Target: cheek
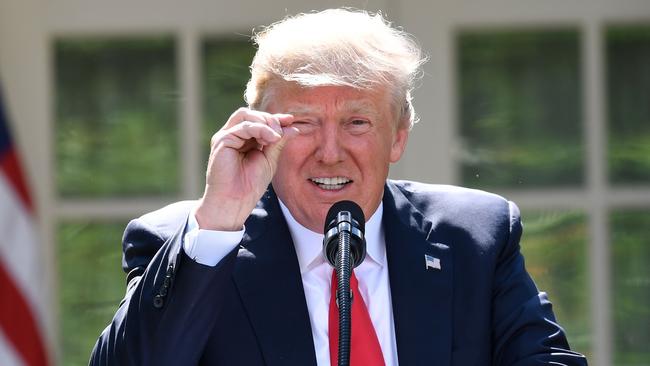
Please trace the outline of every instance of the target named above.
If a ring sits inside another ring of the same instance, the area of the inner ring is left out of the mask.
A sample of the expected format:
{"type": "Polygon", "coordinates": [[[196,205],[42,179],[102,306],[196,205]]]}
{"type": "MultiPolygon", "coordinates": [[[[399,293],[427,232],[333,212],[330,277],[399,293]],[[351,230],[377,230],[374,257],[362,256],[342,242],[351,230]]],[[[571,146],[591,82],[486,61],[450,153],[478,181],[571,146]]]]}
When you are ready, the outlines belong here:
{"type": "Polygon", "coordinates": [[[311,144],[314,139],[314,133],[308,133],[308,134],[300,132],[300,133],[291,138],[286,144],[284,149],[292,149],[290,150],[304,149],[311,144]]]}
{"type": "Polygon", "coordinates": [[[393,141],[391,137],[384,134],[381,134],[371,139],[368,140],[364,146],[362,151],[365,155],[369,155],[371,160],[374,161],[378,164],[384,163],[388,163],[392,157],[393,151],[393,141]]]}
{"type": "Polygon", "coordinates": [[[278,170],[283,171],[292,171],[295,175],[300,167],[309,156],[309,144],[303,136],[296,136],[287,142],[280,155],[278,163],[278,170]]]}

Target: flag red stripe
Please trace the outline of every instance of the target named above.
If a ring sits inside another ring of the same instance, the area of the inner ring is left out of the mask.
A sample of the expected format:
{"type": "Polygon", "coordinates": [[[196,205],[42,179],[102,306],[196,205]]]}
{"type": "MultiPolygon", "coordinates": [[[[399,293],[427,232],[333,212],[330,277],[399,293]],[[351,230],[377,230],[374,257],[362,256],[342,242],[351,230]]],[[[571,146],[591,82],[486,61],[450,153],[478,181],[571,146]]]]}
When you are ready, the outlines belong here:
{"type": "Polygon", "coordinates": [[[0,289],[3,299],[0,303],[0,327],[3,329],[5,336],[28,366],[43,366],[48,364],[43,341],[34,318],[33,317],[28,304],[20,291],[17,287],[2,263],[0,263],[0,289]]]}
{"type": "Polygon", "coordinates": [[[31,199],[17,155],[14,150],[11,148],[0,157],[0,170],[4,171],[7,178],[20,198],[26,209],[31,212],[33,207],[31,199]]]}

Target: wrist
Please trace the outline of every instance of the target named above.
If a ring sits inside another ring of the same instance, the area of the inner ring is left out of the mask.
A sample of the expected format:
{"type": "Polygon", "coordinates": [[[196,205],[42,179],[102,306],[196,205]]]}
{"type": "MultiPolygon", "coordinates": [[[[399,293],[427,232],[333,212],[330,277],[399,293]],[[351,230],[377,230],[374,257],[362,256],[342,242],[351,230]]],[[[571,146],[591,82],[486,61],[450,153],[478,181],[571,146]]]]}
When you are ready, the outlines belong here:
{"type": "Polygon", "coordinates": [[[245,221],[249,214],[242,214],[240,209],[230,205],[217,205],[208,203],[203,198],[199,203],[193,214],[198,224],[199,229],[205,230],[222,231],[238,231],[242,229],[245,221]]]}

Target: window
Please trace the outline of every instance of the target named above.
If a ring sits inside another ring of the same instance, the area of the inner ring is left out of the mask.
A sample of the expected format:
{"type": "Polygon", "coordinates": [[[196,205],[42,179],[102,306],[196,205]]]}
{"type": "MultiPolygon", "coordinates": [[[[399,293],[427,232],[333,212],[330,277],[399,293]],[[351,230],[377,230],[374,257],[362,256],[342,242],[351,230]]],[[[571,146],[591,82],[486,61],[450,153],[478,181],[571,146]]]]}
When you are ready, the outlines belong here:
{"type": "Polygon", "coordinates": [[[552,303],[554,312],[560,324],[565,328],[572,348],[590,354],[591,340],[589,293],[587,233],[585,214],[575,211],[540,211],[522,214],[525,230],[521,244],[526,263],[526,268],[541,291],[547,292],[552,303]]]}
{"type": "Polygon", "coordinates": [[[650,29],[648,24],[618,24],[603,27],[596,32],[586,28],[590,37],[599,39],[588,44],[582,31],[567,29],[529,29],[461,31],[456,38],[458,85],[459,138],[461,142],[460,182],[465,185],[502,192],[507,197],[515,195],[527,206],[522,212],[525,227],[522,246],[528,269],[540,288],[549,292],[557,316],[566,329],[573,348],[588,355],[599,353],[610,337],[607,324],[611,320],[613,345],[612,356],[607,352],[598,354],[600,361],[609,364],[609,358],[616,365],[645,364],[650,362],[647,346],[650,341],[650,273],[647,268],[650,261],[648,184],[650,180],[650,29]],[[595,109],[604,106],[603,124],[593,120],[583,122],[584,99],[581,79],[585,74],[592,78],[590,85],[598,85],[601,77],[606,91],[590,112],[591,118],[601,118],[595,109]],[[590,54],[602,58],[605,74],[595,75],[583,72],[588,65],[593,70],[600,59],[582,59],[580,51],[596,47],[590,54]],[[604,245],[606,260],[592,268],[594,258],[604,245]],[[597,282],[600,273],[608,273],[611,286],[606,288],[597,282]],[[595,325],[592,317],[597,306],[610,319],[597,318],[595,325]],[[591,129],[604,129],[605,141],[598,140],[599,133],[582,129],[583,125],[591,129]],[[603,151],[603,156],[585,154],[587,141],[592,145],[590,152],[603,151]],[[603,170],[604,174],[593,173],[593,169],[603,170]],[[599,219],[609,217],[609,225],[599,219]],[[599,338],[592,333],[601,328],[599,338]],[[601,303],[603,296],[610,305],[601,303]]]}
{"type": "Polygon", "coordinates": [[[174,43],[170,38],[151,39],[61,40],[55,44],[56,132],[57,190],[62,197],[101,197],[147,195],[173,195],[179,191],[178,159],[179,155],[177,117],[178,85],[175,75],[176,68],[174,43]]]}
{"type": "Polygon", "coordinates": [[[87,365],[91,350],[102,329],[104,329],[115,312],[120,301],[124,297],[126,281],[124,273],[121,269],[121,254],[119,250],[119,241],[127,221],[107,222],[78,221],[59,223],[57,236],[58,246],[58,254],[59,292],[61,328],[60,344],[63,358],[61,364],[66,365],[87,365]]]}
{"type": "Polygon", "coordinates": [[[609,138],[608,155],[609,178],[612,183],[619,185],[636,185],[644,183],[650,183],[650,26],[617,26],[608,28],[606,36],[607,78],[608,116],[608,134],[609,138]]]}
{"type": "MultiPolygon", "coordinates": [[[[650,182],[650,25],[617,25],[608,27],[605,34],[605,48],[607,64],[608,132],[608,156],[609,180],[615,187],[647,186],[650,182]]],[[[650,241],[650,206],[641,208],[616,208],[610,212],[610,238],[609,249],[612,275],[611,286],[614,350],[613,358],[616,365],[650,364],[650,353],[647,346],[650,342],[650,241]]]]}
{"type": "MultiPolygon", "coordinates": [[[[459,138],[461,142],[460,178],[462,185],[501,192],[507,197],[512,190],[545,190],[543,195],[551,195],[554,188],[582,186],[585,180],[582,110],[580,39],[578,31],[571,29],[552,29],[548,30],[507,30],[461,31],[456,38],[457,44],[459,138]]],[[[559,321],[565,328],[573,348],[585,354],[591,354],[591,337],[587,222],[584,212],[578,208],[572,211],[556,210],[540,211],[533,206],[522,210],[522,220],[525,228],[521,244],[527,268],[540,290],[548,293],[559,321]]]]}
{"type": "Polygon", "coordinates": [[[178,120],[180,105],[184,102],[179,90],[176,42],[171,37],[59,39],[54,45],[56,108],[56,133],[57,193],[62,204],[80,201],[90,203],[76,210],[72,217],[59,218],[57,232],[59,273],[62,365],[86,365],[93,345],[103,328],[108,324],[125,292],[126,276],[121,269],[121,247],[119,242],[127,222],[152,208],[130,209],[124,199],[136,201],[158,196],[151,206],[160,207],[178,198],[184,177],[180,164],[198,164],[203,172],[209,149],[209,140],[236,108],[244,105],[243,92],[254,50],[249,41],[208,38],[203,42],[202,55],[203,130],[200,139],[189,146],[180,146],[179,130],[197,121],[178,120]],[[89,219],[85,217],[88,207],[99,206],[115,200],[110,219],[89,219]],[[202,145],[201,161],[179,162],[181,149],[192,149],[202,145]]]}
{"type": "MultiPolygon", "coordinates": [[[[62,201],[84,198],[91,201],[112,198],[158,195],[174,196],[179,190],[177,112],[175,45],[171,38],[103,39],[60,39],[54,45],[56,104],[56,137],[57,191],[62,201]]],[[[125,292],[125,276],[121,269],[120,239],[129,217],[111,221],[79,218],[60,220],[57,231],[61,330],[62,365],[86,365],[95,340],[111,318],[125,292]]]]}
{"type": "Polygon", "coordinates": [[[255,50],[251,42],[243,36],[241,40],[214,38],[209,38],[204,41],[202,50],[203,66],[202,84],[203,88],[203,127],[201,136],[205,153],[203,155],[207,164],[210,138],[227,120],[236,109],[245,105],[243,96],[246,84],[250,76],[249,69],[255,50]]]}
{"type": "Polygon", "coordinates": [[[633,365],[648,364],[650,360],[650,351],[647,346],[650,342],[650,265],[650,210],[616,211],[612,213],[611,220],[612,233],[610,245],[612,270],[613,276],[611,284],[614,326],[614,359],[616,365],[633,365]]]}
{"type": "Polygon", "coordinates": [[[485,188],[526,188],[542,186],[554,186],[579,185],[584,180],[582,130],[579,36],[576,30],[551,30],[547,31],[509,31],[461,32],[457,39],[460,131],[462,145],[461,178],[463,185],[485,188]]]}

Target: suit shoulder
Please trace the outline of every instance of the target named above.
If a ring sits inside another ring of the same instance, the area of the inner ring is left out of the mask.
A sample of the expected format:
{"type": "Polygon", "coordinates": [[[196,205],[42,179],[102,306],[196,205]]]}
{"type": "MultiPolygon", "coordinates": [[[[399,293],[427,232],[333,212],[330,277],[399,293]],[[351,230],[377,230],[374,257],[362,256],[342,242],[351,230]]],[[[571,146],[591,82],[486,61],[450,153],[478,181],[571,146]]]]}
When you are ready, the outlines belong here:
{"type": "Polygon", "coordinates": [[[395,197],[402,196],[425,217],[434,223],[445,224],[471,231],[490,231],[489,236],[501,231],[509,231],[520,222],[520,213],[516,205],[499,195],[479,190],[449,185],[426,184],[408,181],[395,181],[388,184],[395,197]]]}
{"type": "Polygon", "coordinates": [[[422,211],[427,212],[431,210],[450,209],[468,211],[500,209],[508,208],[508,200],[503,197],[496,194],[476,189],[467,188],[458,186],[437,184],[431,184],[402,180],[397,181],[390,181],[394,186],[397,189],[410,201],[422,211]]]}
{"type": "Polygon", "coordinates": [[[146,213],[130,222],[127,227],[125,235],[132,231],[137,231],[144,230],[152,233],[164,239],[168,238],[178,229],[180,225],[184,225],[192,209],[195,205],[196,201],[192,200],[176,202],[151,212],[146,213]]]}
{"type": "Polygon", "coordinates": [[[398,181],[388,185],[396,201],[408,202],[408,205],[413,206],[426,220],[430,221],[439,235],[453,235],[457,237],[473,238],[467,243],[476,243],[472,248],[478,249],[482,252],[489,251],[498,251],[508,242],[512,232],[516,229],[515,236],[520,235],[520,219],[519,212],[515,204],[498,195],[484,191],[448,185],[437,185],[403,181],[398,181]]]}

